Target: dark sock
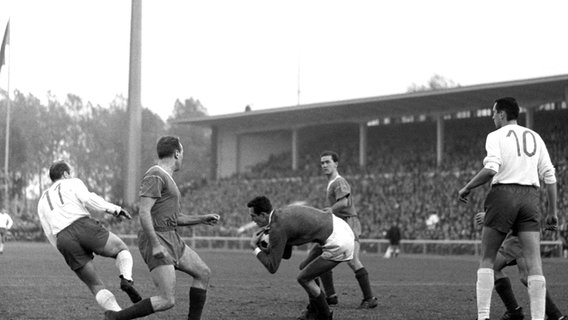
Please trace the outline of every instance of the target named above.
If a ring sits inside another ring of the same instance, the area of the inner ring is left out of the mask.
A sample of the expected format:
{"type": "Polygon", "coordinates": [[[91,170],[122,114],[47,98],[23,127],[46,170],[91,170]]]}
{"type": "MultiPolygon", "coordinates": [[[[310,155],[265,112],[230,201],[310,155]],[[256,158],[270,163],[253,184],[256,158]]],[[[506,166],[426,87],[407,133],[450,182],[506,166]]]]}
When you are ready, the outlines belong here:
{"type": "Polygon", "coordinates": [[[509,278],[505,277],[499,279],[494,282],[494,287],[504,304],[508,312],[512,312],[516,310],[519,306],[514,294],[512,290],[511,284],[509,278]]]}
{"type": "Polygon", "coordinates": [[[328,305],[326,301],[326,297],[324,293],[322,292],[321,291],[320,295],[314,298],[310,297],[310,303],[314,306],[318,319],[328,319],[330,314],[330,310],[328,305]]]}
{"type": "Polygon", "coordinates": [[[320,277],[325,291],[325,293],[327,297],[331,296],[336,295],[336,292],[334,286],[332,269],[319,276],[320,277]]]}
{"type": "Polygon", "coordinates": [[[364,267],[359,269],[355,272],[355,274],[356,278],[362,291],[364,300],[365,300],[369,299],[373,297],[373,293],[370,284],[369,280],[368,273],[364,267]]]}
{"type": "Polygon", "coordinates": [[[151,303],[150,298],[146,298],[131,306],[116,313],[116,320],[126,320],[133,319],[145,316],[154,313],[154,310],[151,303]]]}
{"type": "Polygon", "coordinates": [[[545,312],[549,320],[550,319],[557,319],[563,316],[561,312],[555,304],[549,294],[548,289],[546,292],[546,299],[545,312]]]}
{"type": "Polygon", "coordinates": [[[191,287],[189,293],[190,300],[188,320],[200,320],[201,318],[202,311],[206,301],[206,296],[207,290],[195,287],[191,287]]]}

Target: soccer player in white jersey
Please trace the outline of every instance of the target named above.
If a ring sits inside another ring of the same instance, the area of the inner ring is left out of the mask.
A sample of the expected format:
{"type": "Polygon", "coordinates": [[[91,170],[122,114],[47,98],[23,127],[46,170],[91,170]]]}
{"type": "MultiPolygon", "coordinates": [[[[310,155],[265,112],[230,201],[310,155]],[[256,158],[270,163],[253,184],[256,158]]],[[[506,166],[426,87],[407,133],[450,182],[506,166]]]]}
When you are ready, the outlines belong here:
{"type": "Polygon", "coordinates": [[[6,235],[8,230],[12,227],[13,223],[13,221],[9,214],[8,214],[4,208],[0,212],[0,254],[3,254],[5,238],[6,235]]]}
{"type": "Polygon", "coordinates": [[[531,319],[536,320],[543,320],[545,316],[545,307],[546,285],[542,270],[542,263],[540,253],[540,221],[539,194],[540,180],[544,181],[548,200],[546,223],[546,229],[554,229],[558,223],[557,210],[557,191],[555,170],[544,142],[537,132],[517,124],[520,109],[516,100],[510,97],[496,99],[493,108],[493,119],[496,130],[487,135],[486,144],[487,155],[483,162],[484,166],[458,193],[459,200],[465,203],[472,189],[491,181],[491,189],[486,198],[484,206],[486,213],[483,226],[481,247],[482,257],[478,271],[476,288],[478,316],[479,320],[489,319],[491,296],[494,285],[494,264],[499,249],[507,234],[511,230],[518,235],[522,250],[522,254],[525,259],[528,273],[527,279],[531,319]]]}
{"type": "Polygon", "coordinates": [[[113,294],[106,287],[96,272],[93,262],[93,253],[102,256],[116,259],[116,265],[120,273],[120,288],[127,293],[132,302],[140,301],[141,297],[133,285],[132,275],[133,259],[127,246],[119,237],[105,229],[100,222],[90,217],[89,210],[108,213],[118,217],[131,218],[130,214],[119,206],[109,203],[95,193],[91,193],[80,179],[73,178],[71,165],[64,161],[57,161],[50,166],[49,175],[53,183],[42,195],[38,204],[38,215],[45,234],[50,243],[60,251],[69,266],[88,287],[101,307],[106,310],[121,310],[113,294]]]}

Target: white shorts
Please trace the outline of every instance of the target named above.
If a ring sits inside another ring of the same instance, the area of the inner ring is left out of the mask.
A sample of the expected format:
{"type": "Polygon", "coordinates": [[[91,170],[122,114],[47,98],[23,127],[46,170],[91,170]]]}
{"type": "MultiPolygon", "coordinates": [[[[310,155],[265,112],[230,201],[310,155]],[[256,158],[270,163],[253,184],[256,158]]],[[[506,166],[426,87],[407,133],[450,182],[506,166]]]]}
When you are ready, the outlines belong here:
{"type": "Polygon", "coordinates": [[[323,259],[335,261],[347,261],[353,259],[355,238],[351,227],[343,220],[333,215],[333,231],[322,247],[323,252],[321,256],[323,259]]]}

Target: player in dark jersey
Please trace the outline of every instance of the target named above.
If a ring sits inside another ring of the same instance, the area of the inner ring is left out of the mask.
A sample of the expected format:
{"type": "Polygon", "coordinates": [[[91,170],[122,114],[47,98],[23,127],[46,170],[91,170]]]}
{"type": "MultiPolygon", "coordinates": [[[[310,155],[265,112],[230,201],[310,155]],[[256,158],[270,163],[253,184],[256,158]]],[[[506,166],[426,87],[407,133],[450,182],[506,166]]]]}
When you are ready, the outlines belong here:
{"type": "Polygon", "coordinates": [[[201,314],[205,303],[210,274],[210,269],[195,251],[187,246],[176,230],[180,227],[201,224],[212,225],[217,223],[220,216],[216,214],[194,215],[187,215],[181,214],[180,203],[180,193],[176,184],[172,177],[173,172],[178,171],[181,167],[183,156],[183,148],[178,137],[167,136],[160,138],[157,144],[158,164],[150,168],[145,174],[142,180],[140,190],[140,221],[142,229],[138,232],[138,243],[141,254],[149,269],[153,280],[159,291],[159,295],[143,300],[127,309],[117,312],[108,311],[104,313],[106,319],[134,319],[174,307],[175,297],[176,269],[194,277],[189,293],[190,302],[188,320],[197,320],[201,318],[201,314]]]}
{"type": "Polygon", "coordinates": [[[352,259],[354,247],[354,234],[346,222],[327,211],[323,211],[312,207],[293,205],[278,209],[273,209],[269,199],[262,195],[251,200],[247,205],[251,219],[265,231],[258,233],[251,241],[256,257],[267,269],[271,273],[275,273],[279,268],[281,261],[289,247],[310,243],[317,243],[322,247],[321,254],[316,257],[301,270],[297,278],[298,281],[308,294],[309,300],[308,310],[301,316],[305,319],[327,320],[332,318],[332,314],[326,301],[325,293],[321,291],[315,280],[321,273],[331,270],[340,263],[352,259]],[[268,235],[268,247],[264,250],[259,248],[259,241],[266,231],[268,235]]]}
{"type": "MultiPolygon", "coordinates": [[[[361,262],[359,258],[360,247],[359,238],[361,231],[361,224],[354,205],[350,186],[346,179],[339,175],[338,169],[339,157],[334,151],[324,151],[320,156],[320,162],[323,173],[327,176],[328,182],[326,192],[326,196],[329,206],[326,210],[328,210],[338,217],[347,222],[352,229],[355,236],[354,258],[347,263],[353,271],[363,294],[363,298],[359,308],[368,309],[377,307],[378,303],[377,299],[374,295],[371,286],[367,270],[361,262]]],[[[333,273],[329,271],[320,276],[327,298],[328,304],[337,304],[338,300],[333,281],[333,273]]],[[[320,249],[315,245],[311,253],[300,267],[302,268],[311,258],[313,254],[317,255],[320,249]]]]}

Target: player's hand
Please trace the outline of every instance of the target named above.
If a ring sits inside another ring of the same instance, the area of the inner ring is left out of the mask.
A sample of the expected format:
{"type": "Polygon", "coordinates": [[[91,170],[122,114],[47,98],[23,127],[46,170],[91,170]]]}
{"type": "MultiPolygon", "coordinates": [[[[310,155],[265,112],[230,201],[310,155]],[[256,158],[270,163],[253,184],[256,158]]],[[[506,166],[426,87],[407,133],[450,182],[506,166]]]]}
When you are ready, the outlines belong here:
{"type": "Polygon", "coordinates": [[[121,217],[121,216],[129,220],[133,218],[132,217],[130,213],[126,210],[122,208],[121,207],[120,211],[119,211],[115,213],[115,217],[121,217]]]}
{"type": "Polygon", "coordinates": [[[166,248],[161,245],[159,245],[152,248],[152,254],[154,258],[159,259],[169,259],[170,256],[169,255],[166,249],[166,248]]]}
{"type": "Polygon", "coordinates": [[[463,203],[467,204],[468,202],[467,196],[469,195],[471,191],[465,187],[458,191],[458,195],[459,201],[463,202],[463,203]]]}
{"type": "Polygon", "coordinates": [[[202,223],[208,225],[213,225],[217,224],[220,219],[220,216],[217,214],[208,214],[203,216],[203,220],[202,223]]]}
{"type": "Polygon", "coordinates": [[[483,212],[479,212],[474,215],[474,221],[475,221],[477,225],[482,226],[484,222],[485,216],[485,212],[481,211],[483,212]]]}
{"type": "Polygon", "coordinates": [[[253,249],[257,247],[261,237],[265,230],[266,229],[262,228],[254,234],[253,235],[251,238],[250,243],[251,248],[253,248],[253,249]]]}
{"type": "Polygon", "coordinates": [[[545,230],[552,231],[553,231],[557,230],[558,226],[558,217],[555,215],[547,215],[546,219],[545,220],[545,230]]]}

